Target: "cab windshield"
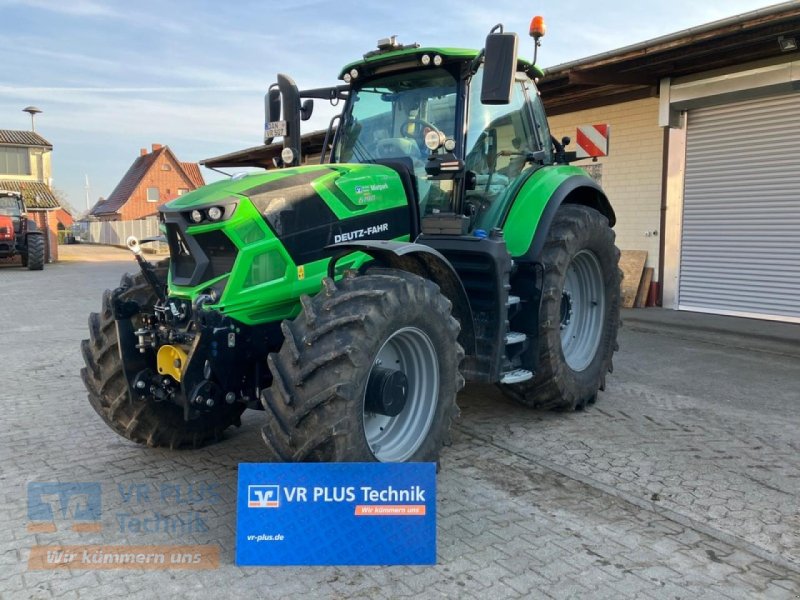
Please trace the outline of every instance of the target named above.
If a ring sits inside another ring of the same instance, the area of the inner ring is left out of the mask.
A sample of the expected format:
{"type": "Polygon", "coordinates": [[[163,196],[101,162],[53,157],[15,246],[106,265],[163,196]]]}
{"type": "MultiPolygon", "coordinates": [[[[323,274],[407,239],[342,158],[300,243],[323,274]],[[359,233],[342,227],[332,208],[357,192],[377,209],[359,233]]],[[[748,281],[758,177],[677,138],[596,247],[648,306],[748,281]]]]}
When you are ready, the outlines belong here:
{"type": "Polygon", "coordinates": [[[15,197],[12,196],[0,195],[0,215],[3,215],[15,217],[19,217],[21,213],[19,205],[15,197]]]}
{"type": "Polygon", "coordinates": [[[447,209],[451,204],[452,182],[427,181],[424,166],[428,152],[423,139],[430,130],[440,131],[447,139],[454,139],[456,134],[456,110],[458,82],[450,72],[440,67],[423,70],[394,74],[372,80],[362,87],[351,92],[350,110],[343,119],[335,153],[336,162],[364,163],[383,159],[408,158],[412,162],[417,181],[423,214],[447,209]]]}

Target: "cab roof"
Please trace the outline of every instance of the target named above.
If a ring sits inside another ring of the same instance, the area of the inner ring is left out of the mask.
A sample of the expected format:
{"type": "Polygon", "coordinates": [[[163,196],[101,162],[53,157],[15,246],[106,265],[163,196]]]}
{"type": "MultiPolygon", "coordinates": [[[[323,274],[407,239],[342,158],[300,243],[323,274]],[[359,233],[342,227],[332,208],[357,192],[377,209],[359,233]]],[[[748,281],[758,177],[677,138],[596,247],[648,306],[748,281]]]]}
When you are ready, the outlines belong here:
{"type": "MultiPolygon", "coordinates": [[[[354,69],[358,70],[360,75],[370,76],[384,71],[383,67],[410,67],[417,66],[423,68],[419,59],[426,54],[432,57],[438,55],[442,56],[444,65],[450,62],[461,62],[473,60],[479,55],[479,51],[474,49],[454,48],[420,47],[416,44],[408,46],[400,46],[395,49],[390,48],[382,51],[373,51],[368,53],[361,59],[347,64],[340,72],[338,78],[343,79],[344,75],[354,69]]],[[[529,73],[532,67],[536,70],[530,75],[541,76],[539,70],[528,61],[518,57],[518,68],[529,73]]]]}
{"type": "Polygon", "coordinates": [[[435,55],[440,55],[447,61],[457,60],[461,61],[472,60],[478,55],[478,51],[473,49],[422,47],[414,46],[401,46],[396,49],[388,49],[384,51],[377,51],[368,53],[361,59],[347,64],[340,72],[339,79],[354,68],[359,69],[366,67],[373,67],[384,64],[389,65],[420,57],[424,54],[435,55]]]}

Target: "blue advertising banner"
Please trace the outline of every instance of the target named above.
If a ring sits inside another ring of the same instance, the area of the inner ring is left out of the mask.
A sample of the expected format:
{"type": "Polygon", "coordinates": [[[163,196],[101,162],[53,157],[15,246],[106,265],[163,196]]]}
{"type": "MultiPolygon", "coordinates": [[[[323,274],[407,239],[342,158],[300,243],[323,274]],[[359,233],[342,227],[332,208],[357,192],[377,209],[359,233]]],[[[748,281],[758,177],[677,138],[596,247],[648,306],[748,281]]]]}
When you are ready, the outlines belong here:
{"type": "Polygon", "coordinates": [[[436,469],[434,463],[244,463],[239,465],[237,504],[236,564],[240,566],[283,565],[383,565],[436,564],[436,469]]]}

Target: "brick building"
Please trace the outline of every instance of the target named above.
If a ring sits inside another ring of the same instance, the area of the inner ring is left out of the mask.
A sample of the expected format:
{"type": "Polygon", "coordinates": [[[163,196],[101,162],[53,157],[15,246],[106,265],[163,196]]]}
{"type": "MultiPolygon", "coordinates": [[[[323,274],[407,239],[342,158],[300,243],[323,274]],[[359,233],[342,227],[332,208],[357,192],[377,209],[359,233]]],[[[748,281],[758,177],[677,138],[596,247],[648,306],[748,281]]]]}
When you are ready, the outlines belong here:
{"type": "Polygon", "coordinates": [[[34,220],[39,228],[49,234],[45,236],[45,256],[48,263],[58,259],[57,219],[53,218],[53,212],[59,210],[60,206],[50,187],[51,181],[51,160],[52,144],[38,134],[32,131],[6,130],[0,129],[0,189],[15,191],[22,193],[29,217],[34,220]]]}
{"type": "Polygon", "coordinates": [[[198,163],[180,162],[168,147],[157,144],[152,144],[150,153],[142,147],[140,154],[107,199],[99,201],[91,210],[90,215],[103,221],[136,220],[156,214],[158,207],[179,196],[205,185],[198,163]]]}

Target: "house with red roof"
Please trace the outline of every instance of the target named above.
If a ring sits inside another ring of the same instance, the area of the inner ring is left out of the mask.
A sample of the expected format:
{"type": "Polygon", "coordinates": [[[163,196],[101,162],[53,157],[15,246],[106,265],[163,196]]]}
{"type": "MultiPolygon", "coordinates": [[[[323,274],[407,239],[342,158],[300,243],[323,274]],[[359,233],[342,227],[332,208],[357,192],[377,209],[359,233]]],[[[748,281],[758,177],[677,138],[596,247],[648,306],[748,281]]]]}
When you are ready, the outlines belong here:
{"type": "Polygon", "coordinates": [[[140,154],[108,197],[98,202],[90,211],[90,215],[102,221],[134,220],[141,219],[156,214],[158,207],[175,198],[205,185],[198,163],[180,162],[167,145],[152,144],[150,153],[143,147],[140,154]]]}

